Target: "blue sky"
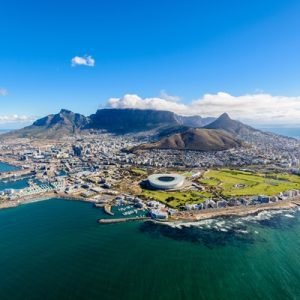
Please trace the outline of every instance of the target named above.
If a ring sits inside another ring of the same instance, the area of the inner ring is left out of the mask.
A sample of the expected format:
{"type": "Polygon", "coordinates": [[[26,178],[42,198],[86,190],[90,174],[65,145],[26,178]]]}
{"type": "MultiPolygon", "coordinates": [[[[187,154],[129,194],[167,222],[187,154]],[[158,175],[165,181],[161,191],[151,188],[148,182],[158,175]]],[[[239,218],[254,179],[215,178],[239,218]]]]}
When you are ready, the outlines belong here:
{"type": "MultiPolygon", "coordinates": [[[[116,106],[132,105],[132,99],[124,102],[124,94],[137,94],[143,106],[145,97],[147,105],[161,105],[153,97],[163,98],[169,102],[165,94],[178,96],[183,113],[194,107],[191,103],[206,100],[207,106],[200,105],[198,113],[215,114],[220,111],[209,110],[210,101],[205,98],[206,94],[215,95],[214,101],[221,101],[227,111],[226,102],[231,96],[240,103],[262,101],[256,94],[264,94],[271,97],[260,110],[266,110],[273,103],[278,109],[275,115],[267,111],[269,123],[277,116],[273,123],[286,123],[288,118],[295,118],[300,117],[300,2],[295,0],[240,0],[156,1],[90,1],[20,1],[11,0],[1,2],[0,23],[0,99],[1,103],[0,126],[7,127],[13,116],[41,116],[66,108],[85,114],[93,113],[97,108],[106,105],[108,98],[121,98],[116,106]],[[91,56],[95,61],[94,66],[71,65],[71,59],[75,57],[91,56]],[[286,109],[284,118],[279,115],[282,109],[286,109]],[[244,99],[245,95],[255,95],[250,99],[244,99]],[[224,97],[220,91],[229,95],[224,97]]],[[[15,121],[19,122],[20,117],[15,117],[15,121]]],[[[255,116],[253,120],[264,118],[255,116]]],[[[237,110],[233,115],[240,115],[237,110]]]]}

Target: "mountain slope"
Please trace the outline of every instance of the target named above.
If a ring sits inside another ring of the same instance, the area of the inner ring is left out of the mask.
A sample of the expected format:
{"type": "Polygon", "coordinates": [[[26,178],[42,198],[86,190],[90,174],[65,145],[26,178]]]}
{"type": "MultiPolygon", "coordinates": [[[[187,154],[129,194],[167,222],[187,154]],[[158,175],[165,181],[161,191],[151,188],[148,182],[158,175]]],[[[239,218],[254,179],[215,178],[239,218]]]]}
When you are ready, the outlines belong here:
{"type": "Polygon", "coordinates": [[[121,133],[135,132],[142,131],[150,130],[156,128],[166,125],[177,125],[178,121],[175,114],[171,112],[167,111],[144,110],[136,109],[100,109],[94,114],[90,116],[90,123],[85,127],[92,129],[104,129],[110,132],[121,133]]]}
{"type": "Polygon", "coordinates": [[[177,118],[182,125],[184,126],[196,128],[202,127],[207,125],[211,123],[216,120],[216,118],[210,117],[204,117],[206,118],[197,115],[191,116],[185,116],[177,115],[177,118]]]}
{"type": "Polygon", "coordinates": [[[57,114],[53,114],[37,120],[33,124],[22,129],[16,130],[3,135],[0,137],[7,138],[5,137],[28,138],[46,138],[44,139],[60,138],[64,136],[72,136],[79,132],[82,128],[88,124],[88,118],[80,114],[72,112],[68,110],[63,109],[57,114]]]}
{"type": "Polygon", "coordinates": [[[235,135],[240,135],[249,134],[249,132],[255,132],[259,131],[255,129],[238,121],[234,120],[231,119],[227,113],[223,113],[221,116],[211,123],[205,126],[204,127],[204,128],[209,129],[219,129],[224,130],[231,133],[235,135]]]}
{"type": "Polygon", "coordinates": [[[134,148],[133,151],[141,150],[156,149],[163,149],[184,150],[207,151],[217,151],[226,150],[242,146],[242,143],[231,134],[222,130],[205,129],[197,128],[191,128],[182,133],[178,133],[164,138],[158,141],[153,143],[143,144],[134,148]]]}
{"type": "Polygon", "coordinates": [[[134,109],[100,109],[94,114],[90,116],[90,122],[86,128],[95,129],[104,129],[111,132],[118,133],[124,133],[146,131],[155,129],[160,130],[167,128],[174,131],[178,126],[197,127],[201,127],[211,122],[215,118],[203,118],[200,116],[181,116],[169,111],[163,111],[147,109],[148,110],[134,109]]]}

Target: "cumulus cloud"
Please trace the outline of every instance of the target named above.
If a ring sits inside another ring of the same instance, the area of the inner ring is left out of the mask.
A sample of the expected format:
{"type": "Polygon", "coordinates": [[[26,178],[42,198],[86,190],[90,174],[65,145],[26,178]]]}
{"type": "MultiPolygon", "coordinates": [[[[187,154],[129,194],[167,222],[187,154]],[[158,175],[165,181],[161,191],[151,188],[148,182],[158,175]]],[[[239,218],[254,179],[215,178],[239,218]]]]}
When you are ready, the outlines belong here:
{"type": "Polygon", "coordinates": [[[0,96],[4,96],[8,95],[8,92],[5,88],[1,88],[0,86],[0,96]]]}
{"type": "Polygon", "coordinates": [[[26,123],[31,122],[37,119],[35,118],[37,117],[24,115],[12,114],[14,115],[0,115],[0,124],[13,123],[26,123]]]}
{"type": "Polygon", "coordinates": [[[120,98],[110,98],[107,103],[107,106],[113,108],[130,108],[147,109],[162,110],[166,110],[173,111],[179,113],[186,113],[187,107],[185,104],[171,101],[163,99],[158,97],[150,98],[142,98],[137,95],[133,94],[127,94],[120,98]]]}
{"type": "Polygon", "coordinates": [[[107,101],[107,106],[114,108],[131,108],[146,109],[167,110],[184,115],[191,115],[212,116],[216,117],[225,112],[229,113],[231,117],[248,123],[264,125],[265,124],[300,124],[300,96],[293,97],[283,96],[275,96],[265,93],[248,94],[239,96],[235,96],[228,93],[220,92],[216,94],[205,94],[200,98],[189,103],[174,102],[173,100],[166,97],[142,98],[137,95],[131,94],[127,94],[120,98],[112,98],[107,101]]]}
{"type": "Polygon", "coordinates": [[[177,102],[180,101],[181,98],[178,96],[170,95],[164,90],[163,89],[160,93],[160,98],[161,98],[165,100],[173,102],[177,102]]]}
{"type": "Polygon", "coordinates": [[[87,56],[87,55],[82,57],[78,56],[73,57],[71,61],[71,66],[75,67],[76,66],[83,66],[94,67],[95,65],[95,59],[91,56],[87,56]]]}

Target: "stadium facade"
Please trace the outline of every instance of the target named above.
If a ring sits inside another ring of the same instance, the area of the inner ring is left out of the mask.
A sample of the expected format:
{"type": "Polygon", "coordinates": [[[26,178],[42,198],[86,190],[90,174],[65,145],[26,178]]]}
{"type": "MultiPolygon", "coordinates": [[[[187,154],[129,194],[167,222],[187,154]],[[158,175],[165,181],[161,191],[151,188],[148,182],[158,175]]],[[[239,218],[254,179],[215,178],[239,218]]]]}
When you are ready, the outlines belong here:
{"type": "Polygon", "coordinates": [[[177,174],[153,174],[148,177],[148,180],[150,184],[153,188],[163,190],[178,189],[182,187],[184,183],[185,179],[185,177],[181,175],[177,174]]]}

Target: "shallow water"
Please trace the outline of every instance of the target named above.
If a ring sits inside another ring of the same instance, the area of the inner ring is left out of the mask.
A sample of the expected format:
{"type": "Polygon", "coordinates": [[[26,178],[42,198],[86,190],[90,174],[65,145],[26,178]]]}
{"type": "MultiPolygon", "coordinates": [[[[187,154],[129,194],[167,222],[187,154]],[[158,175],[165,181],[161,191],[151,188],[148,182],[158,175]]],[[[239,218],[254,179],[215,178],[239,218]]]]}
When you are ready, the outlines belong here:
{"type": "Polygon", "coordinates": [[[52,199],[52,200],[23,205],[16,208],[0,211],[0,299],[194,299],[298,299],[300,295],[300,242],[299,238],[300,226],[299,212],[288,212],[262,220],[221,219],[207,222],[201,225],[177,228],[140,222],[109,225],[98,225],[96,219],[103,216],[101,209],[94,209],[90,204],[66,200],[52,199]]]}
{"type": "Polygon", "coordinates": [[[24,179],[16,180],[12,180],[6,181],[0,180],[0,191],[7,189],[23,189],[29,186],[28,182],[28,178],[22,178],[24,179]]]}
{"type": "Polygon", "coordinates": [[[18,170],[18,167],[2,162],[0,162],[0,172],[6,172],[18,170]]]}

